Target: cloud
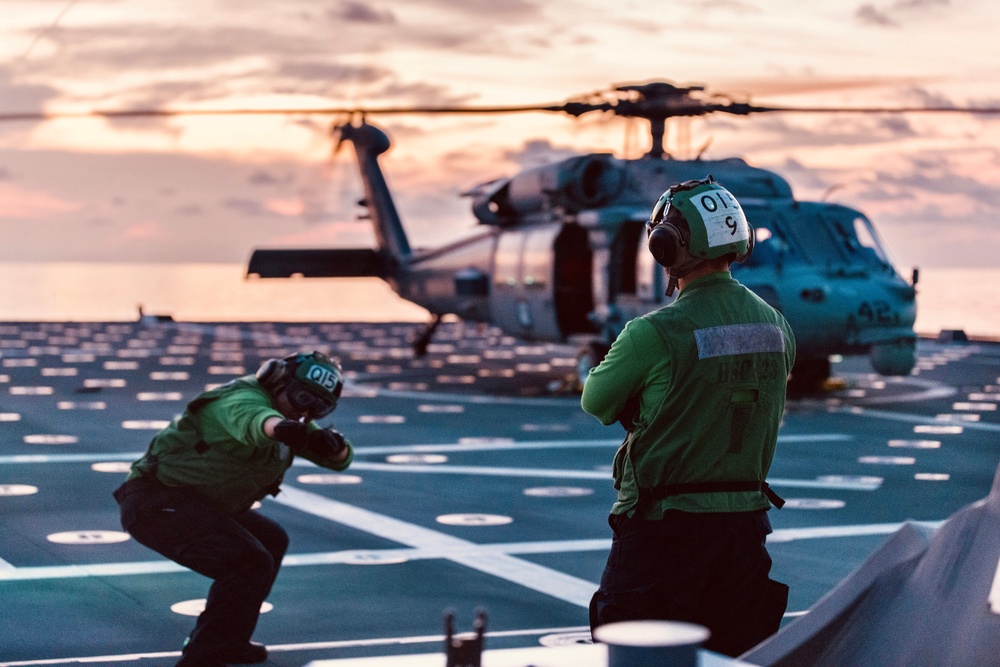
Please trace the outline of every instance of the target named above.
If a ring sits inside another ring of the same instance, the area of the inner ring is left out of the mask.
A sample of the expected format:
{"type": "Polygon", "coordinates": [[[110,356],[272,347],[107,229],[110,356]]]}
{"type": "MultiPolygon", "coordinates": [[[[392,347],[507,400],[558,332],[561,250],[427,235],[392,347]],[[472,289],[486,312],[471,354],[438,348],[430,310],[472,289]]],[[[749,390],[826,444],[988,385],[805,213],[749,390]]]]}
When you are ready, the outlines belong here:
{"type": "Polygon", "coordinates": [[[82,204],[61,197],[42,190],[24,187],[8,182],[2,182],[0,186],[0,219],[43,220],[53,215],[76,211],[82,208],[82,204]]]}
{"type": "Polygon", "coordinates": [[[15,73],[10,67],[0,66],[0,112],[39,112],[43,110],[46,102],[58,96],[59,91],[51,85],[31,83],[29,78],[26,82],[21,75],[15,73]]]}
{"type": "Polygon", "coordinates": [[[855,19],[861,24],[870,26],[888,28],[899,28],[904,20],[935,12],[937,10],[950,7],[950,0],[898,0],[887,7],[879,8],[870,3],[860,5],[855,11],[855,19]]]}
{"type": "Polygon", "coordinates": [[[861,23],[869,26],[899,28],[899,24],[883,11],[878,9],[873,4],[865,4],[858,7],[854,14],[856,19],[861,23]]]}
{"type": "Polygon", "coordinates": [[[225,198],[221,203],[223,209],[243,215],[252,217],[256,217],[262,214],[264,207],[260,201],[254,199],[236,198],[225,198]]]}
{"type": "Polygon", "coordinates": [[[378,9],[363,3],[350,1],[340,3],[335,7],[328,10],[328,16],[332,19],[340,21],[363,23],[394,24],[398,21],[390,9],[378,9]]]}
{"type": "Polygon", "coordinates": [[[129,240],[141,240],[146,241],[164,238],[167,236],[160,224],[154,221],[143,221],[129,226],[124,229],[122,233],[123,238],[129,240]]]}
{"type": "Polygon", "coordinates": [[[526,141],[520,149],[503,152],[504,159],[515,163],[523,167],[531,167],[550,163],[578,155],[579,151],[570,148],[554,146],[548,139],[537,138],[526,141]]]}

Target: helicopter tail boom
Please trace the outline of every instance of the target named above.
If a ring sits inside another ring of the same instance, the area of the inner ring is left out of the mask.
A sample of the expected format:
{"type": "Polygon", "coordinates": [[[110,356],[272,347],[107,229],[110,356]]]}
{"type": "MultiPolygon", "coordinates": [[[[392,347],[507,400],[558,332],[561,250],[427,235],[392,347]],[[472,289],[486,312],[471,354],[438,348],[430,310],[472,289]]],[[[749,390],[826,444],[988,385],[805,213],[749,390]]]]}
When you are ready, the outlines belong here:
{"type": "Polygon", "coordinates": [[[385,277],[386,271],[382,257],[377,251],[370,249],[257,249],[252,254],[247,271],[247,275],[255,275],[261,278],[285,278],[297,275],[308,278],[333,277],[385,277]]]}

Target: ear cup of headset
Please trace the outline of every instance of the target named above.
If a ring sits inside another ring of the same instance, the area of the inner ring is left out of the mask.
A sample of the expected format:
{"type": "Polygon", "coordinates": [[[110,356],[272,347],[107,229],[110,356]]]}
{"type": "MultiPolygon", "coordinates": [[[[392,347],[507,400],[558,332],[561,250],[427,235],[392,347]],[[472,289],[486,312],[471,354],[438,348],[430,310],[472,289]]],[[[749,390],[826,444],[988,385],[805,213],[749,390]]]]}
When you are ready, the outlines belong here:
{"type": "Polygon", "coordinates": [[[748,223],[747,225],[749,234],[748,239],[748,247],[745,253],[738,257],[736,261],[742,263],[751,256],[755,245],[755,229],[748,223]]]}
{"type": "Polygon", "coordinates": [[[686,255],[684,240],[680,232],[674,225],[667,223],[661,223],[650,232],[647,241],[647,246],[655,261],[662,266],[668,269],[679,264],[686,255]]]}
{"type": "Polygon", "coordinates": [[[256,377],[261,386],[266,389],[270,389],[280,383],[284,374],[285,364],[282,360],[276,359],[270,359],[263,363],[256,373],[256,377]]]}

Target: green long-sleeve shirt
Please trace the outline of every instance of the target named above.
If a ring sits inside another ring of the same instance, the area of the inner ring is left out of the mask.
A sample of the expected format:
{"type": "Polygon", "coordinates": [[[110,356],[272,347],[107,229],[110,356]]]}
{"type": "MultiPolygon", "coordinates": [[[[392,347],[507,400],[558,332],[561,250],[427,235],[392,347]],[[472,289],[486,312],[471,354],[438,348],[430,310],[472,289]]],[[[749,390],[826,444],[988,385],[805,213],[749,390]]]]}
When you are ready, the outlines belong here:
{"type": "MultiPolygon", "coordinates": [[[[146,454],[133,464],[129,479],[150,474],[167,486],[188,488],[227,513],[234,514],[249,508],[253,502],[276,490],[294,457],[287,446],[267,436],[263,428],[264,422],[273,417],[284,418],[274,405],[271,397],[258,383],[254,376],[249,375],[203,393],[189,403],[183,414],[154,436],[146,454]]],[[[348,442],[348,455],[343,461],[335,461],[307,450],[300,454],[320,466],[339,471],[348,468],[354,453],[348,442]]],[[[314,430],[321,428],[311,421],[307,428],[314,430]]]]}
{"type": "MultiPolygon", "coordinates": [[[[634,428],[615,456],[614,476],[618,497],[611,513],[630,513],[637,507],[640,490],[680,483],[764,481],[772,461],[785,399],[786,380],[794,360],[795,345],[791,329],[782,316],[724,271],[701,277],[686,285],[674,303],[629,322],[599,366],[591,370],[581,398],[582,408],[608,426],[632,410],[637,400],[639,409],[630,415],[634,428]]],[[[667,509],[695,512],[727,512],[750,511],[770,507],[767,498],[759,491],[728,491],[674,495],[644,505],[643,518],[660,518],[667,509]]]]}

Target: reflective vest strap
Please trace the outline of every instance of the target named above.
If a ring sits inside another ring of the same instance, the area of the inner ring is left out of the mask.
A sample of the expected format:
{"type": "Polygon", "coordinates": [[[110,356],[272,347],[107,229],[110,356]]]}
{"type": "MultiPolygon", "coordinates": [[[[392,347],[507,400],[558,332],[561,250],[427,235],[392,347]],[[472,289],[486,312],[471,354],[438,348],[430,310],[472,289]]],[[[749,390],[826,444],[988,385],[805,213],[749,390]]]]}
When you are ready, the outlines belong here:
{"type": "Polygon", "coordinates": [[[786,502],[772,490],[766,482],[750,481],[714,481],[712,482],[701,482],[668,484],[640,490],[640,500],[661,500],[671,496],[700,493],[739,492],[757,491],[763,493],[776,508],[780,509],[786,502]]]}

